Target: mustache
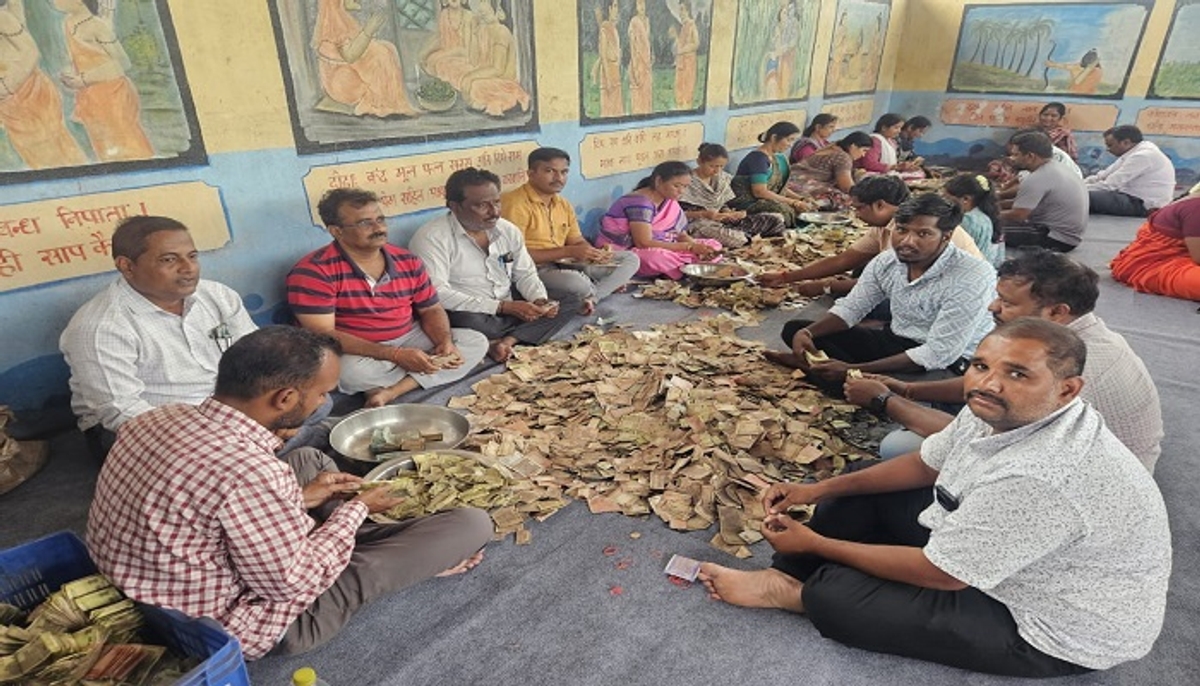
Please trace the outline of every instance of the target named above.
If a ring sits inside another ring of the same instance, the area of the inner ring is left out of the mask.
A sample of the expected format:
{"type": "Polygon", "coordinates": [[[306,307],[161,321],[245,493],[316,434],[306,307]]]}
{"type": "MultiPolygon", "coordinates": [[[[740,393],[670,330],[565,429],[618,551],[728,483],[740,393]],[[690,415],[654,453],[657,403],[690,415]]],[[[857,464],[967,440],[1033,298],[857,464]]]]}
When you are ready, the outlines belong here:
{"type": "Polygon", "coordinates": [[[965,399],[968,401],[975,397],[979,397],[998,405],[1005,409],[1008,409],[1008,403],[999,397],[984,391],[976,390],[966,392],[965,399]]]}
{"type": "Polygon", "coordinates": [[[369,237],[372,238],[385,237],[387,236],[387,232],[383,231],[373,232],[369,237]]]}

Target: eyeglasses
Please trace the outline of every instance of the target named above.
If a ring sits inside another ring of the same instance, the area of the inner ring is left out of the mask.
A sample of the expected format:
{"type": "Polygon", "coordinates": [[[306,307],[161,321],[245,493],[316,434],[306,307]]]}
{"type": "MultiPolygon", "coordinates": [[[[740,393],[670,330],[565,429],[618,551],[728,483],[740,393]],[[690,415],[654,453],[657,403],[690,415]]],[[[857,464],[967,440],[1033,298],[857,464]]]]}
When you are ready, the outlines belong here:
{"type": "Polygon", "coordinates": [[[357,229],[364,230],[371,229],[377,226],[387,227],[386,217],[381,216],[380,217],[363,219],[351,224],[339,224],[340,228],[351,229],[357,229]]]}

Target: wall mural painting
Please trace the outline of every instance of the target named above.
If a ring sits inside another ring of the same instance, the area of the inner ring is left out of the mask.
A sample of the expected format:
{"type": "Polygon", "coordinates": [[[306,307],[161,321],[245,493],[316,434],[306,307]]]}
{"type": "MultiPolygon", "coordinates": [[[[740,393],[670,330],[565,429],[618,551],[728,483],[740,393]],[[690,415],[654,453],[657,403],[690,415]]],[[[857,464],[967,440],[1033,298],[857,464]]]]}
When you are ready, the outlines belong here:
{"type": "Polygon", "coordinates": [[[1200,100],[1200,40],[1196,40],[1200,32],[1200,0],[1177,0],[1175,12],[1149,94],[1151,98],[1200,100]]]}
{"type": "Polygon", "coordinates": [[[581,107],[584,123],[654,117],[670,114],[704,112],[713,0],[578,0],[579,66],[582,84],[581,107]]]}
{"type": "Polygon", "coordinates": [[[1144,31],[1152,0],[1140,0],[1136,2],[1068,4],[966,5],[949,86],[950,91],[1025,94],[1060,94],[1078,97],[1121,98],[1144,31]]]}
{"type": "Polygon", "coordinates": [[[304,154],[341,149],[382,146],[411,141],[505,132],[537,130],[532,3],[528,0],[271,0],[271,10],[284,74],[297,150],[304,154]]]}
{"type": "Polygon", "coordinates": [[[731,105],[735,107],[770,102],[803,100],[808,97],[816,31],[822,3],[818,0],[740,0],[738,6],[731,88],[731,105]]]}
{"type": "Polygon", "coordinates": [[[203,163],[206,159],[179,55],[174,51],[175,39],[166,0],[0,0],[0,183],[89,175],[143,168],[203,163]]]}
{"type": "Polygon", "coordinates": [[[876,90],[890,18],[890,0],[840,0],[837,7],[837,18],[832,41],[825,85],[825,96],[833,96],[872,93],[876,90]]]}

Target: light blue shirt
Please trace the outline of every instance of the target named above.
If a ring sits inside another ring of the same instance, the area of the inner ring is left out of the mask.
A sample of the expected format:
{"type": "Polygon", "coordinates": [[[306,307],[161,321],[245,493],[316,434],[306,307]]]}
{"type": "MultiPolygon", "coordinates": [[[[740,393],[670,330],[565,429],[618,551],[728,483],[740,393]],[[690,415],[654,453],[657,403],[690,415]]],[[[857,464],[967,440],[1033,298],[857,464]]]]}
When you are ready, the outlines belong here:
{"type": "Polygon", "coordinates": [[[890,298],[892,316],[891,329],[894,334],[917,341],[921,344],[905,352],[912,361],[928,370],[947,368],[962,357],[971,355],[980,341],[993,327],[993,321],[986,308],[993,298],[996,279],[995,269],[990,265],[949,243],[943,252],[924,274],[910,282],[908,278],[908,266],[898,260],[894,250],[883,251],[868,263],[854,288],[828,311],[852,326],[863,320],[878,304],[890,298]]]}
{"type": "Polygon", "coordinates": [[[976,207],[964,215],[960,225],[969,234],[985,259],[996,268],[1005,260],[1005,247],[1003,243],[994,243],[992,239],[994,231],[994,226],[992,220],[980,208],[976,207]]]}

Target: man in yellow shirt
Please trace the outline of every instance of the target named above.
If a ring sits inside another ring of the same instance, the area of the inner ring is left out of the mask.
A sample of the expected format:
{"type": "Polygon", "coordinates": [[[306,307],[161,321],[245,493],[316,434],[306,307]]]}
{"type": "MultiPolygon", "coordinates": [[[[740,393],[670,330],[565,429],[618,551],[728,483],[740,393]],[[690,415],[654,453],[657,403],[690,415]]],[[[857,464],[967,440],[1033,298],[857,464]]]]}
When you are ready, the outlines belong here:
{"type": "Polygon", "coordinates": [[[523,232],[527,249],[538,267],[540,277],[551,299],[566,301],[576,298],[582,303],[580,314],[592,315],[597,301],[606,297],[623,285],[636,273],[641,263],[633,252],[600,250],[594,247],[583,237],[572,205],[560,195],[569,173],[571,159],[566,151],[554,148],[539,148],[530,153],[528,160],[528,182],[501,196],[502,217],[516,225],[523,232]]]}

